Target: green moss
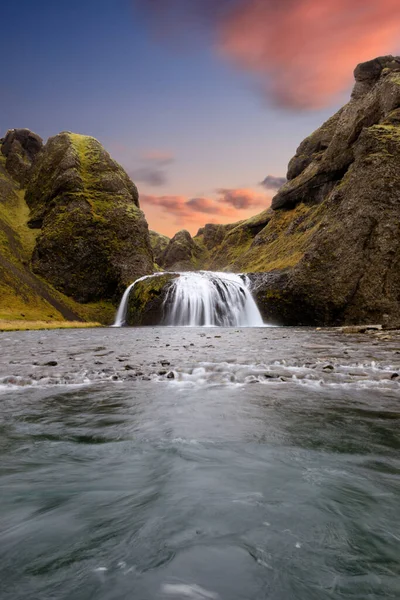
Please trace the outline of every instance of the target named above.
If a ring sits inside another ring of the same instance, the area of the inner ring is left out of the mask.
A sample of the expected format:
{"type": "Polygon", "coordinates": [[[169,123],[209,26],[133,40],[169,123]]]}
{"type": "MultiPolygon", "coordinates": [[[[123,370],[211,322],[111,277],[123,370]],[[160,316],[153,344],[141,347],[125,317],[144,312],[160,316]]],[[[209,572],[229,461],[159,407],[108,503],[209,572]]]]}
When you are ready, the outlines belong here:
{"type": "Polygon", "coordinates": [[[146,314],[156,309],[159,312],[161,308],[162,299],[165,292],[166,286],[178,276],[176,274],[165,274],[156,276],[137,283],[132,291],[129,299],[127,317],[127,324],[136,326],[146,324],[146,314]]]}
{"type": "Polygon", "coordinates": [[[313,237],[318,230],[324,211],[323,205],[313,206],[308,206],[301,204],[294,209],[287,211],[283,210],[275,211],[269,223],[257,239],[257,244],[252,244],[249,249],[240,256],[233,265],[234,269],[250,272],[270,271],[276,269],[285,269],[295,266],[302,258],[313,237]]]}

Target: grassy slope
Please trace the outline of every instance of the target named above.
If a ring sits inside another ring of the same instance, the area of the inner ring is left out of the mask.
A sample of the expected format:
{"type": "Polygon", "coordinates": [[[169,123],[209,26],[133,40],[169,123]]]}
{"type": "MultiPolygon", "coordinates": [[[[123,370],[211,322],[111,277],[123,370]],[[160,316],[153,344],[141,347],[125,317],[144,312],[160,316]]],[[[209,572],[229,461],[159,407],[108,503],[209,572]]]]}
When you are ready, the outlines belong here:
{"type": "MultiPolygon", "coordinates": [[[[321,205],[317,206],[307,206],[303,204],[289,211],[273,211],[267,210],[249,219],[227,227],[223,241],[209,250],[203,268],[211,269],[240,271],[245,272],[259,272],[292,267],[298,263],[303,257],[305,252],[318,228],[324,213],[324,209],[321,205]]],[[[203,235],[194,238],[198,245],[204,245],[203,235]]]]}
{"type": "Polygon", "coordinates": [[[0,319],[12,321],[79,321],[99,321],[106,324],[112,323],[115,307],[110,303],[106,302],[81,305],[57,291],[30,271],[29,264],[38,231],[30,229],[27,225],[29,210],[24,199],[24,193],[4,169],[5,157],[0,153],[0,319]]]}

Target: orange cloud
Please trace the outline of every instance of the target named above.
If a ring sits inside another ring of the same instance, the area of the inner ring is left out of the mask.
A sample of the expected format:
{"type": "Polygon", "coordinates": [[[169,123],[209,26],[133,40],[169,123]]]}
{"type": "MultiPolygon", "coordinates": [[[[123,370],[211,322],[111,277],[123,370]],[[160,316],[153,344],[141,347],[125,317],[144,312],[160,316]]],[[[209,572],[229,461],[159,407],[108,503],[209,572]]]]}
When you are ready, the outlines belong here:
{"type": "Polygon", "coordinates": [[[357,63],[373,58],[380,54],[388,54],[400,46],[400,13],[398,0],[290,0],[286,2],[269,0],[249,0],[241,4],[225,21],[221,22],[219,46],[222,52],[262,78],[264,87],[281,106],[301,108],[319,108],[329,103],[335,95],[349,85],[352,79],[352,72],[357,63]]]}
{"type": "Polygon", "coordinates": [[[281,107],[301,109],[320,108],[332,102],[338,94],[351,84],[353,70],[357,63],[365,61],[380,55],[393,53],[400,49],[400,13],[399,0],[195,0],[184,2],[176,0],[142,0],[152,14],[167,20],[168,10],[170,21],[174,16],[174,22],[182,22],[185,32],[196,22],[198,26],[212,28],[216,36],[216,47],[221,54],[255,75],[265,94],[281,107]]]}
{"type": "Polygon", "coordinates": [[[177,195],[169,195],[159,196],[142,194],[140,198],[141,206],[145,213],[151,228],[171,236],[179,228],[185,227],[194,232],[206,223],[228,223],[247,218],[254,212],[254,207],[265,208],[270,205],[271,198],[267,196],[262,196],[250,190],[244,189],[219,189],[217,198],[196,197],[191,199],[177,195]]]}

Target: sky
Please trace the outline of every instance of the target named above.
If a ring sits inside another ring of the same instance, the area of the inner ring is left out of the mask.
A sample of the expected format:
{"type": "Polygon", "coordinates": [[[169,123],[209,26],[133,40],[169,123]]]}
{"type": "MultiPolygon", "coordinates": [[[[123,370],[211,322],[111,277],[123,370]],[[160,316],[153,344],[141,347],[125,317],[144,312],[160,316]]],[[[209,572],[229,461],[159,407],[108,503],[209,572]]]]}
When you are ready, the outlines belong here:
{"type": "Polygon", "coordinates": [[[2,52],[0,99],[0,137],[10,128],[27,127],[45,139],[65,130],[95,136],[135,181],[150,228],[170,236],[184,227],[193,234],[206,223],[228,223],[247,218],[267,208],[286,175],[287,165],[300,142],[349,99],[356,64],[380,55],[400,53],[400,13],[397,0],[187,0],[1,0],[2,52]]]}

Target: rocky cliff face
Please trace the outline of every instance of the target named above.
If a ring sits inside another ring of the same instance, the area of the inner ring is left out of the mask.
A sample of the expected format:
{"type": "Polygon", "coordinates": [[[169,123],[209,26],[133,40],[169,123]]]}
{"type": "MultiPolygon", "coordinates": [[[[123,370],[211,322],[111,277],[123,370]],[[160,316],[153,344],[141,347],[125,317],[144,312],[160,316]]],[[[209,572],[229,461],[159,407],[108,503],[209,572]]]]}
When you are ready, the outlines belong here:
{"type": "Polygon", "coordinates": [[[273,199],[272,208],[249,220],[230,226],[205,226],[194,239],[208,251],[202,268],[218,268],[257,273],[252,277],[259,304],[267,319],[284,324],[333,324],[375,321],[394,326],[400,326],[400,168],[400,58],[386,56],[359,65],[355,71],[356,83],[349,103],[301,143],[288,168],[288,181],[273,199]]]}
{"type": "Polygon", "coordinates": [[[147,224],[139,206],[137,189],[120,166],[115,163],[95,138],[68,133],[63,133],[50,139],[44,147],[41,138],[27,129],[10,130],[0,142],[0,319],[59,320],[99,320],[105,323],[111,323],[115,310],[109,300],[118,297],[125,287],[139,276],[153,271],[153,257],[147,224]]]}
{"type": "Polygon", "coordinates": [[[205,258],[205,254],[203,250],[191,236],[189,232],[185,230],[181,230],[170,240],[159,260],[159,266],[166,270],[173,271],[183,271],[198,270],[204,262],[205,258]]]}
{"type": "Polygon", "coordinates": [[[171,239],[164,235],[158,233],[154,231],[150,230],[149,232],[150,236],[151,247],[152,247],[155,264],[159,267],[162,265],[162,261],[164,253],[171,239]]]}
{"type": "Polygon", "coordinates": [[[36,163],[27,188],[26,200],[31,212],[29,225],[40,230],[32,258],[33,270],[61,291],[79,302],[85,302],[112,297],[137,278],[153,271],[153,257],[146,219],[139,208],[138,191],[123,169],[111,158],[98,141],[91,137],[64,132],[48,140],[36,163]]]}

